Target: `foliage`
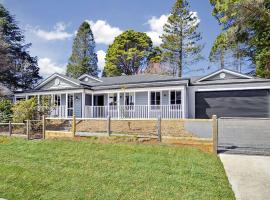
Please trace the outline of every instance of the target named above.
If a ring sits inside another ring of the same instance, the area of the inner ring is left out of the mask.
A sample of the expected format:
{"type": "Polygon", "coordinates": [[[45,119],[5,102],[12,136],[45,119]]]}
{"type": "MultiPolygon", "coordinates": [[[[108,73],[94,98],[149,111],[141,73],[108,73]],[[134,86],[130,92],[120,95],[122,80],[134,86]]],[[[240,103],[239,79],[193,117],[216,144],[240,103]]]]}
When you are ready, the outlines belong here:
{"type": "Polygon", "coordinates": [[[24,37],[15,20],[13,16],[7,11],[1,3],[0,6],[0,54],[1,58],[0,65],[0,81],[4,84],[11,88],[20,88],[24,89],[33,87],[34,84],[41,78],[39,74],[39,69],[37,65],[37,57],[31,57],[27,49],[32,45],[30,44],[24,44],[24,37]]]}
{"type": "Polygon", "coordinates": [[[127,199],[149,199],[162,200],[177,199],[226,200],[235,199],[234,195],[227,178],[222,164],[219,158],[213,155],[191,148],[170,147],[163,145],[116,144],[118,143],[106,144],[92,140],[76,141],[58,140],[28,141],[14,138],[10,138],[5,144],[1,145],[0,152],[0,189],[1,197],[7,199],[89,199],[104,200],[127,199]]]}
{"type": "Polygon", "coordinates": [[[97,55],[95,52],[95,42],[94,37],[92,31],[88,22],[83,22],[80,26],[77,33],[73,43],[72,52],[67,68],[67,75],[74,78],[77,78],[83,74],[89,74],[93,76],[98,76],[99,70],[98,71],[97,61],[98,63],[97,55]]]}
{"type": "Polygon", "coordinates": [[[151,51],[149,55],[149,62],[152,63],[160,63],[162,58],[162,50],[159,48],[161,47],[155,46],[151,51]]]}
{"type": "Polygon", "coordinates": [[[129,30],[124,32],[115,38],[114,42],[108,48],[105,60],[106,60],[103,76],[117,76],[122,74],[131,75],[136,74],[143,70],[148,63],[149,59],[149,54],[151,53],[152,45],[152,41],[145,33],[137,32],[133,30],[129,30]]]}
{"type": "MultiPolygon", "coordinates": [[[[228,44],[227,48],[233,49],[236,47],[240,47],[237,55],[241,57],[248,57],[253,63],[256,67],[257,75],[261,77],[270,77],[270,33],[269,35],[270,29],[270,4],[269,0],[222,0],[224,1],[216,0],[210,0],[210,2],[213,6],[213,14],[219,22],[223,27],[223,34],[227,34],[228,44]]],[[[217,40],[213,46],[223,46],[223,43],[217,40]]],[[[211,50],[215,54],[215,48],[211,50]]]]}
{"type": "Polygon", "coordinates": [[[0,98],[0,122],[6,122],[11,121],[12,117],[12,102],[9,100],[4,98],[0,98]]]}
{"type": "Polygon", "coordinates": [[[187,0],[176,0],[176,2],[172,9],[171,14],[168,19],[167,23],[164,26],[164,33],[161,38],[162,38],[162,42],[161,46],[163,51],[163,57],[165,62],[169,62],[173,69],[173,73],[175,76],[177,73],[180,78],[184,68],[189,68],[187,66],[195,63],[202,58],[200,54],[203,47],[204,46],[198,43],[202,40],[201,35],[197,30],[199,24],[198,19],[194,13],[189,10],[189,5],[187,0]]]}
{"type": "Polygon", "coordinates": [[[30,98],[32,99],[25,100],[21,100],[15,103],[13,107],[12,106],[13,116],[13,121],[16,122],[22,122],[26,120],[32,120],[36,119],[37,109],[37,102],[36,98],[30,98]]]}

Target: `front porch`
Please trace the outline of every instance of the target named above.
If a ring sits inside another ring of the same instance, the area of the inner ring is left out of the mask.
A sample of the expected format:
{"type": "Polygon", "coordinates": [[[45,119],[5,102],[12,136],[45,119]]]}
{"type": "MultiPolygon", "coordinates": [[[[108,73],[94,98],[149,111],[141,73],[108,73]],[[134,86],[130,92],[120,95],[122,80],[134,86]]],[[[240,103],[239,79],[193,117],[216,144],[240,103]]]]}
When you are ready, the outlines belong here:
{"type": "Polygon", "coordinates": [[[56,93],[57,92],[35,94],[20,96],[16,96],[15,101],[23,98],[27,99],[36,96],[39,106],[43,106],[42,99],[45,96],[49,97],[50,105],[50,117],[59,118],[69,118],[73,116],[73,114],[78,118],[105,118],[109,116],[112,118],[127,119],[131,118],[138,119],[155,118],[159,117],[171,119],[185,118],[186,114],[185,110],[186,104],[185,100],[186,93],[185,88],[181,88],[177,87],[170,90],[163,88],[152,89],[130,90],[125,91],[121,90],[115,91],[96,91],[86,90],[62,93],[63,91],[56,93]]]}

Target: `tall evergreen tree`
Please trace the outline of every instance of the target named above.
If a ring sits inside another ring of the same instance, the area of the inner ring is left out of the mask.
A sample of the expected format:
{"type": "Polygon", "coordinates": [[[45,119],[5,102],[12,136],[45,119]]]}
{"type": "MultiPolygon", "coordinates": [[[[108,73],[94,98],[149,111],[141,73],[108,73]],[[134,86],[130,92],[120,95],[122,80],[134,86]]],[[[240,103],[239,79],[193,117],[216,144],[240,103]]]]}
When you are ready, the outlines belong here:
{"type": "Polygon", "coordinates": [[[37,65],[37,57],[31,57],[27,49],[32,45],[30,44],[24,44],[24,37],[14,18],[4,6],[0,3],[0,82],[9,87],[13,89],[20,88],[25,89],[33,87],[37,82],[41,78],[39,74],[39,69],[37,65]]]}
{"type": "Polygon", "coordinates": [[[161,47],[164,53],[163,56],[165,62],[169,62],[173,68],[173,74],[181,77],[183,74],[183,69],[193,64],[203,57],[201,57],[200,53],[203,47],[199,42],[202,38],[200,33],[196,31],[199,25],[197,16],[189,10],[189,5],[187,0],[176,0],[176,2],[172,9],[171,15],[169,17],[167,22],[164,26],[164,33],[161,38],[162,38],[162,42],[161,47]]]}
{"type": "MultiPolygon", "coordinates": [[[[213,14],[221,25],[222,25],[223,31],[221,34],[227,34],[230,41],[230,45],[229,47],[237,50],[235,56],[238,60],[249,58],[252,62],[255,68],[256,65],[256,72],[257,76],[270,78],[270,9],[270,0],[221,0],[210,0],[210,2],[213,6],[213,14]]],[[[223,45],[220,41],[216,40],[214,46],[218,46],[223,45]]]]}
{"type": "Polygon", "coordinates": [[[106,61],[104,69],[103,76],[118,76],[122,74],[131,75],[136,74],[142,71],[147,65],[149,61],[150,57],[149,57],[152,51],[152,43],[151,39],[145,34],[147,33],[137,32],[133,30],[127,30],[115,38],[113,44],[109,46],[105,59],[106,61]]]}
{"type": "Polygon", "coordinates": [[[94,37],[92,31],[88,22],[83,22],[80,26],[77,33],[73,43],[72,54],[70,58],[69,57],[69,61],[66,74],[71,77],[76,78],[77,78],[83,74],[88,74],[94,76],[98,76],[99,71],[98,68],[97,61],[98,63],[97,55],[95,51],[95,42],[94,37]]]}

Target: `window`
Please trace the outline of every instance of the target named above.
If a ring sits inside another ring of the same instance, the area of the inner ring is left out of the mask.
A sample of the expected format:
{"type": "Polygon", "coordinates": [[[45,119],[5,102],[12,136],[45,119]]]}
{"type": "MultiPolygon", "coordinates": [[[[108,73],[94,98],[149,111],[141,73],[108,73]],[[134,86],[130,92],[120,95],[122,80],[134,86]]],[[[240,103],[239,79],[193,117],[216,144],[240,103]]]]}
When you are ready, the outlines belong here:
{"type": "Polygon", "coordinates": [[[56,94],[55,96],[54,94],[54,98],[53,101],[54,99],[53,105],[57,107],[61,105],[61,96],[56,94]]]}
{"type": "Polygon", "coordinates": [[[68,94],[68,116],[73,116],[73,108],[74,100],[73,102],[74,97],[73,94],[68,94]]]}
{"type": "Polygon", "coordinates": [[[151,92],[151,103],[150,101],[151,105],[151,109],[158,109],[160,108],[161,98],[161,93],[159,92],[151,92]]]}
{"type": "Polygon", "coordinates": [[[171,91],[170,94],[170,103],[172,108],[175,109],[173,108],[177,109],[178,106],[176,105],[181,105],[181,91],[171,91]]]}
{"type": "Polygon", "coordinates": [[[111,93],[113,94],[109,94],[109,106],[110,106],[114,107],[117,106],[117,93],[111,93]]]}
{"type": "Polygon", "coordinates": [[[134,105],[134,93],[125,93],[125,105],[131,106],[134,105]]]}

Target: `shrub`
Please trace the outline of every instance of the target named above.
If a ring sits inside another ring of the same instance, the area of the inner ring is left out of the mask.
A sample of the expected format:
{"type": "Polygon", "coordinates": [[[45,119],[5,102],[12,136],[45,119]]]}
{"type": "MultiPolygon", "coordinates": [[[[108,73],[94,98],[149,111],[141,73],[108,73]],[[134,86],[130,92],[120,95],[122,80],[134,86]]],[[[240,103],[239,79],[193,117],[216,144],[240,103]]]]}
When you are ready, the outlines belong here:
{"type": "Polygon", "coordinates": [[[2,97],[1,99],[0,97],[0,122],[7,122],[11,120],[12,118],[12,102],[9,100],[2,97]]]}
{"type": "Polygon", "coordinates": [[[36,118],[37,116],[37,103],[36,98],[30,98],[32,99],[25,100],[21,100],[17,102],[16,103],[12,108],[13,114],[13,121],[16,122],[22,122],[26,120],[32,120],[36,118]]]}

